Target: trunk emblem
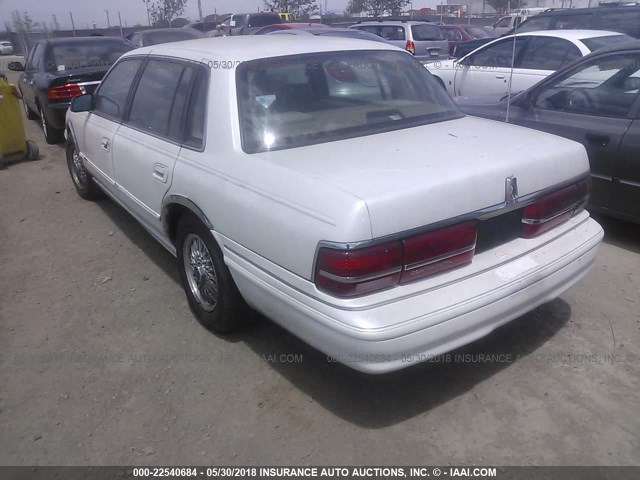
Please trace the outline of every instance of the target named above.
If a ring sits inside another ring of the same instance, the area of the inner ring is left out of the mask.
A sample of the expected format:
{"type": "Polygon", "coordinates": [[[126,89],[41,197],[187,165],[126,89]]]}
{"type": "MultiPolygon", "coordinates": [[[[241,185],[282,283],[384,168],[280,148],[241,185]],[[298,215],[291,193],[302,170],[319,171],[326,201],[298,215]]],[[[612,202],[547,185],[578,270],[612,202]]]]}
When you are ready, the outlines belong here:
{"type": "Polygon", "coordinates": [[[518,197],[518,191],[517,178],[513,175],[506,178],[505,183],[505,201],[507,205],[511,205],[511,204],[515,203],[518,197]]]}

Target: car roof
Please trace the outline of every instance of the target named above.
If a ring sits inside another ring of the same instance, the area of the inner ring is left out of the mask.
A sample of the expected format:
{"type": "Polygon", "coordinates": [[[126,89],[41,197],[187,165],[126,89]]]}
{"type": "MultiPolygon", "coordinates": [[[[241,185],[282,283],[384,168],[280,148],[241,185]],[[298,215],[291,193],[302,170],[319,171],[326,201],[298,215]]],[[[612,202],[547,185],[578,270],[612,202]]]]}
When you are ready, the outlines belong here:
{"type": "Polygon", "coordinates": [[[599,7],[573,8],[550,9],[529,17],[540,16],[549,16],[572,15],[587,13],[607,11],[626,11],[629,9],[637,10],[640,6],[640,5],[614,5],[603,5],[599,7]]]}
{"type": "Polygon", "coordinates": [[[59,44],[63,44],[67,45],[72,44],[103,43],[106,41],[114,42],[117,41],[123,42],[127,42],[124,38],[120,37],[112,36],[89,36],[85,37],[66,37],[52,38],[42,41],[54,46],[59,44]]]}
{"type": "Polygon", "coordinates": [[[423,24],[432,25],[436,25],[435,23],[422,21],[415,21],[411,20],[407,21],[403,20],[379,20],[374,21],[368,21],[358,22],[352,26],[363,25],[372,25],[391,24],[398,25],[396,24],[416,25],[423,24]]]}
{"type": "Polygon", "coordinates": [[[174,43],[161,44],[140,48],[127,53],[122,58],[134,55],[145,55],[149,54],[162,55],[193,60],[199,62],[203,60],[203,56],[225,59],[233,58],[235,62],[249,61],[257,59],[309,53],[354,50],[386,50],[397,51],[396,47],[384,43],[364,42],[359,39],[351,39],[339,37],[319,37],[315,35],[302,35],[293,43],[289,35],[267,35],[261,36],[248,35],[246,36],[208,37],[174,43]]]}
{"type": "MultiPolygon", "coordinates": [[[[550,37],[561,38],[572,41],[579,41],[583,39],[617,35],[625,35],[625,33],[602,30],[543,30],[539,31],[535,31],[516,34],[516,36],[533,36],[550,37]]],[[[508,38],[513,37],[513,35],[509,35],[501,38],[508,38]]]]}

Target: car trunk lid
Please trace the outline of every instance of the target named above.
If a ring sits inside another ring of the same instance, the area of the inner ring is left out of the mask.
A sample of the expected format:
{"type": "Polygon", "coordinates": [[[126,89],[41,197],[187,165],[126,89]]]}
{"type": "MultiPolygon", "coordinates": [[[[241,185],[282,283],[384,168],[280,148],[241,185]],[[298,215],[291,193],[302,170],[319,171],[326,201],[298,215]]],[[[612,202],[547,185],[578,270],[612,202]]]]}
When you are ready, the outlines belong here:
{"type": "Polygon", "coordinates": [[[572,179],[589,172],[588,158],[582,145],[559,137],[485,119],[466,117],[460,119],[368,136],[298,148],[257,154],[264,159],[354,195],[366,203],[370,218],[372,239],[413,229],[505,203],[507,177],[517,177],[518,196],[524,196],[572,179]]]}

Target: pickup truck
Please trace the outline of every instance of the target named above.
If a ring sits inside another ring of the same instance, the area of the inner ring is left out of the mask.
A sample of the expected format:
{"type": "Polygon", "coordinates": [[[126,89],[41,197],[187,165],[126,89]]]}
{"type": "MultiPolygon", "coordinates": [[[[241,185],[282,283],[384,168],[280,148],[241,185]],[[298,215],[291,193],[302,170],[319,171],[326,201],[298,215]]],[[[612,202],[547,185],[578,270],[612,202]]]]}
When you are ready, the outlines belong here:
{"type": "Polygon", "coordinates": [[[257,30],[265,26],[270,25],[283,23],[282,19],[278,14],[272,13],[253,13],[249,14],[234,14],[224,20],[220,26],[218,27],[214,36],[227,36],[248,35],[252,34],[257,30]]]}

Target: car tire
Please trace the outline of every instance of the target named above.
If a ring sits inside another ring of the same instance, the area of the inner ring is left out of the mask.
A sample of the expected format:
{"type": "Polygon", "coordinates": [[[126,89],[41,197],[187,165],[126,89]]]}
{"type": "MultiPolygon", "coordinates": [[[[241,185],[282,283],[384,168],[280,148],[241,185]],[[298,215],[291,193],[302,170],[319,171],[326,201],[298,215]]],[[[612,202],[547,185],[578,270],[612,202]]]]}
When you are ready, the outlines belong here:
{"type": "Polygon", "coordinates": [[[67,163],[71,177],[77,192],[80,197],[86,200],[96,200],[102,196],[102,192],[95,182],[94,183],[93,178],[85,168],[76,146],[72,142],[68,142],[66,149],[66,153],[67,163]]]}
{"type": "Polygon", "coordinates": [[[37,144],[31,140],[27,140],[26,142],[27,146],[27,154],[26,156],[28,160],[34,161],[39,159],[39,149],[37,144]]]}
{"type": "Polygon", "coordinates": [[[36,114],[31,109],[28,105],[24,96],[24,94],[22,98],[23,100],[23,106],[26,116],[28,120],[34,120],[38,118],[36,114]]]}
{"type": "Polygon", "coordinates": [[[63,130],[52,127],[46,118],[46,116],[41,108],[38,108],[38,112],[40,117],[42,127],[46,142],[49,144],[56,144],[61,143],[64,139],[64,132],[63,130]]]}
{"type": "Polygon", "coordinates": [[[176,241],[177,256],[181,280],[191,309],[198,320],[205,328],[217,333],[226,333],[236,328],[244,323],[249,314],[249,309],[238,290],[228,269],[224,262],[221,251],[211,233],[205,225],[193,215],[185,215],[178,222],[176,241]]]}

